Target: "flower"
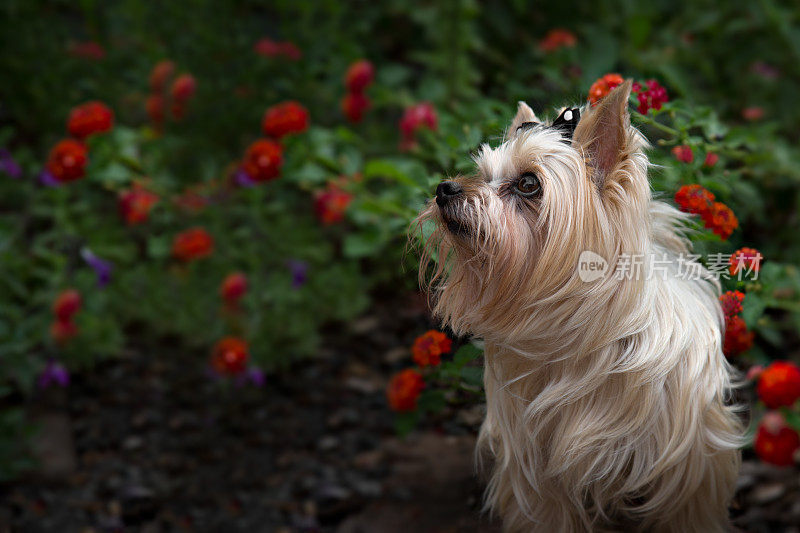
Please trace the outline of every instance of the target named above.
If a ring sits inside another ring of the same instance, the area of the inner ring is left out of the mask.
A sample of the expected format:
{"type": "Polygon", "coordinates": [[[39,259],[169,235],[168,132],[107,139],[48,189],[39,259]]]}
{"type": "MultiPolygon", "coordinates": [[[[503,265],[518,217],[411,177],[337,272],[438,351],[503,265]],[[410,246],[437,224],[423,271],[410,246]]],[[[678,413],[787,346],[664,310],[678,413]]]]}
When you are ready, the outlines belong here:
{"type": "MultiPolygon", "coordinates": [[[[800,446],[800,435],[793,429],[787,426],[779,413],[774,413],[782,419],[778,422],[777,417],[774,422],[763,420],[759,426],[754,441],[754,450],[761,460],[779,466],[791,466],[794,462],[794,453],[800,446]]],[[[768,413],[763,417],[765,419],[772,414],[768,413]]]]}
{"type": "Polygon", "coordinates": [[[176,78],[171,87],[171,95],[173,100],[177,102],[184,102],[191,98],[195,92],[196,88],[196,79],[190,74],[183,74],[176,78]]]}
{"type": "Polygon", "coordinates": [[[574,47],[577,42],[577,38],[571,31],[561,28],[555,28],[548,31],[548,32],[539,42],[539,48],[545,52],[552,52],[563,47],[574,47]]]}
{"type": "Polygon", "coordinates": [[[773,409],[783,406],[792,406],[800,396],[800,367],[789,361],[774,361],[761,373],[757,387],[758,396],[768,408],[773,409]]]}
{"type": "Polygon", "coordinates": [[[703,214],[709,210],[715,198],[714,194],[698,184],[683,185],[675,194],[675,201],[683,211],[695,214],[703,214]]]}
{"type": "Polygon", "coordinates": [[[50,171],[45,168],[39,175],[39,182],[43,185],[47,187],[57,187],[61,186],[61,182],[56,179],[50,171]]]}
{"type": "Polygon", "coordinates": [[[84,139],[90,135],[103,132],[108,131],[112,128],[114,120],[114,115],[111,109],[103,103],[99,101],[91,101],[75,107],[71,111],[68,120],[67,127],[69,134],[80,140],[84,139]]]}
{"type": "Polygon", "coordinates": [[[687,145],[679,145],[672,148],[672,153],[678,161],[685,163],[692,163],[694,159],[694,155],[693,151],[691,147],[687,145]]]}
{"type": "Polygon", "coordinates": [[[294,259],[290,259],[286,263],[288,269],[289,269],[292,279],[292,289],[298,289],[304,285],[307,281],[309,265],[306,261],[294,259]]]}
{"type": "Polygon", "coordinates": [[[756,364],[749,368],[746,375],[746,379],[749,381],[753,381],[759,378],[764,369],[763,365],[756,364]]]}
{"type": "Polygon", "coordinates": [[[90,267],[95,271],[97,278],[97,286],[102,289],[110,282],[113,269],[113,265],[110,261],[102,259],[96,255],[88,248],[83,248],[81,251],[81,256],[90,267]]]}
{"type": "Polygon", "coordinates": [[[257,387],[263,387],[266,382],[266,376],[264,371],[260,368],[256,366],[251,365],[240,378],[237,384],[239,385],[243,385],[248,382],[253,385],[257,387]]]}
{"type": "Polygon", "coordinates": [[[52,360],[51,359],[37,378],[37,384],[39,388],[44,389],[54,385],[64,387],[68,386],[70,379],[67,369],[62,365],[52,360]]]}
{"type": "Polygon", "coordinates": [[[22,170],[18,163],[13,158],[10,152],[5,149],[0,149],[0,171],[8,175],[13,178],[17,179],[22,176],[22,170]]]}
{"type": "Polygon", "coordinates": [[[728,238],[738,226],[738,220],[732,210],[727,206],[720,202],[714,202],[708,210],[700,215],[703,220],[706,227],[710,229],[723,240],[728,238]]]}
{"type": "Polygon", "coordinates": [[[212,368],[219,374],[224,375],[238,375],[245,371],[249,357],[248,344],[241,339],[234,337],[225,337],[218,341],[212,350],[211,361],[212,368]]]}
{"type": "Polygon", "coordinates": [[[272,180],[279,176],[281,167],[283,163],[282,146],[274,141],[267,139],[261,139],[251,144],[247,149],[243,163],[244,170],[253,181],[260,182],[272,180]]]}
{"type": "Polygon", "coordinates": [[[759,60],[754,62],[750,65],[750,71],[758,75],[767,80],[775,80],[780,76],[781,72],[779,69],[763,61],[759,60]]]}
{"type": "Polygon", "coordinates": [[[100,60],[104,58],[106,54],[105,50],[99,43],[92,41],[87,41],[85,42],[71,43],[68,49],[68,53],[73,56],[87,59],[100,60]]]}
{"type": "Polygon", "coordinates": [[[207,184],[202,183],[186,188],[181,194],[177,195],[173,199],[173,203],[181,209],[190,213],[199,213],[210,204],[209,193],[207,184]]]}
{"type": "Polygon", "coordinates": [[[291,60],[299,60],[302,56],[301,50],[294,44],[290,42],[283,42],[273,41],[267,38],[263,38],[254,44],[254,51],[258,54],[267,57],[276,57],[281,56],[291,60]]]}
{"type": "Polygon", "coordinates": [[[247,173],[242,166],[239,166],[233,174],[233,180],[235,184],[241,187],[252,187],[257,184],[247,173]]]}
{"type": "Polygon", "coordinates": [[[729,270],[732,276],[738,275],[743,276],[747,273],[758,273],[760,269],[760,265],[763,257],[759,251],[753,248],[744,247],[732,253],[729,262],[729,270]]]}
{"type": "Polygon", "coordinates": [[[56,181],[63,183],[81,179],[85,174],[85,168],[88,162],[88,154],[85,145],[78,141],[71,139],[65,139],[60,141],[51,149],[46,166],[47,169],[56,181]]]}
{"type": "Polygon", "coordinates": [[[75,313],[79,312],[82,302],[81,294],[76,289],[68,289],[61,292],[56,298],[53,304],[52,309],[53,313],[59,322],[66,322],[72,319],[75,313]]]}
{"type": "Polygon", "coordinates": [[[742,109],[742,116],[745,120],[750,121],[757,121],[763,118],[765,113],[763,108],[758,106],[754,106],[742,109]]]}
{"type": "Polygon", "coordinates": [[[359,123],[363,118],[364,114],[371,106],[370,99],[363,93],[346,93],[341,102],[341,107],[344,114],[351,123],[359,123]]]}
{"type": "Polygon", "coordinates": [[[752,347],[754,339],[754,333],[747,330],[746,324],[740,316],[733,316],[726,319],[725,324],[725,333],[723,343],[723,353],[728,357],[732,357],[738,354],[746,351],[752,347]]]}
{"type": "Polygon", "coordinates": [[[719,160],[719,156],[715,153],[711,152],[708,152],[703,163],[703,167],[707,168],[711,168],[715,166],[719,160]]]}
{"type": "Polygon", "coordinates": [[[443,333],[435,330],[430,330],[416,338],[412,348],[413,358],[414,362],[420,367],[431,366],[438,366],[441,361],[441,355],[450,351],[452,346],[452,340],[443,333]]]}
{"type": "Polygon", "coordinates": [[[146,189],[136,182],[132,188],[121,192],[118,201],[119,212],[128,225],[135,225],[143,222],[147,220],[153,207],[159,200],[158,195],[146,189]]]}
{"type": "Polygon", "coordinates": [[[415,132],[421,129],[426,128],[435,131],[438,129],[438,120],[436,112],[433,106],[430,102],[423,102],[411,106],[406,109],[400,121],[399,126],[402,136],[401,149],[411,149],[415,144],[415,132]]]}
{"type": "Polygon", "coordinates": [[[182,261],[190,261],[208,256],[212,253],[214,245],[213,237],[203,228],[197,227],[186,230],[176,235],[173,241],[172,252],[174,257],[182,261]]]}
{"type": "Polygon", "coordinates": [[[223,299],[230,303],[235,303],[246,293],[248,286],[247,278],[242,272],[235,272],[228,275],[223,281],[220,287],[220,294],[223,299]]]}
{"type": "Polygon", "coordinates": [[[743,306],[742,304],[745,297],[744,293],[738,291],[727,291],[719,297],[724,315],[727,319],[732,317],[743,311],[743,306]]]}
{"type": "Polygon", "coordinates": [[[165,117],[164,110],[164,98],[160,95],[153,94],[148,97],[145,104],[147,113],[150,119],[157,128],[162,125],[165,117]]]}
{"type": "Polygon", "coordinates": [[[165,88],[167,83],[172,76],[175,70],[175,65],[172,61],[166,60],[162,60],[154,66],[150,74],[149,82],[152,93],[161,93],[165,88]]]}
{"type": "Polygon", "coordinates": [[[658,110],[662,108],[663,104],[669,101],[666,89],[662,86],[654,79],[646,80],[646,90],[638,83],[634,88],[634,92],[637,92],[637,99],[639,103],[637,110],[642,114],[647,114],[650,109],[658,110]]]}
{"type": "Polygon", "coordinates": [[[387,397],[390,407],[394,410],[400,412],[407,412],[416,409],[418,399],[425,385],[422,376],[416,371],[412,369],[406,369],[394,375],[389,382],[387,389],[387,397]]]}
{"type": "Polygon", "coordinates": [[[354,196],[342,190],[333,184],[329,184],[325,191],[317,192],[314,204],[314,209],[320,221],[325,225],[329,225],[341,222],[344,218],[345,213],[354,196]]]}
{"type": "Polygon", "coordinates": [[[373,64],[369,60],[362,59],[351,64],[348,69],[345,75],[345,86],[350,93],[361,93],[373,82],[375,73],[373,64]]]}
{"type": "Polygon", "coordinates": [[[624,80],[621,75],[614,73],[610,73],[603,76],[594,82],[590,88],[588,98],[592,106],[596,105],[601,99],[607,95],[616,87],[622,84],[624,80]]]}
{"type": "Polygon", "coordinates": [[[265,135],[279,139],[288,134],[303,132],[308,129],[309,121],[309,113],[301,104],[295,101],[286,101],[268,108],[264,115],[262,123],[262,128],[265,135]]]}
{"type": "Polygon", "coordinates": [[[70,320],[65,321],[57,320],[51,324],[50,331],[51,338],[58,344],[63,344],[65,343],[78,334],[78,327],[70,320]]]}

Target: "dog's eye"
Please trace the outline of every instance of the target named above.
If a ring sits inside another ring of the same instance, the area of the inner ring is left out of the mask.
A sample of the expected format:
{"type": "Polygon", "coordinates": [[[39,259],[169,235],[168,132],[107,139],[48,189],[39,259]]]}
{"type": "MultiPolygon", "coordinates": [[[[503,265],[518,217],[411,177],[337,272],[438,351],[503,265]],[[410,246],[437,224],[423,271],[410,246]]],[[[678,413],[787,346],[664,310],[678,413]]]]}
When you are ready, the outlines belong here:
{"type": "Polygon", "coordinates": [[[514,185],[514,191],[525,197],[532,197],[538,195],[541,191],[541,186],[539,178],[534,173],[526,173],[522,175],[514,185]]]}

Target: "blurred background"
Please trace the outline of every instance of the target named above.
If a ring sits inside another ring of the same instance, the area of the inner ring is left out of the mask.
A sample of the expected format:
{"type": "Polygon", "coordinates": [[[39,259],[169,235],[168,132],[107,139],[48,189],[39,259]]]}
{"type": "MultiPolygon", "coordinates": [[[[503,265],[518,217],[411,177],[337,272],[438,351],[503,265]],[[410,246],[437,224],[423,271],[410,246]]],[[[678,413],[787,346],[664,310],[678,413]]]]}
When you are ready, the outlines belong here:
{"type": "Polygon", "coordinates": [[[430,228],[408,228],[440,180],[472,169],[471,155],[482,142],[499,143],[519,100],[526,100],[542,118],[554,118],[557,107],[599,99],[625,77],[638,81],[631,102],[633,122],[650,138],[654,193],[696,215],[696,253],[721,256],[726,355],[747,379],[739,394],[750,436],[732,514],[740,531],[800,531],[800,408],[800,239],[800,173],[798,83],[800,71],[800,10],[789,1],[553,3],[450,1],[335,2],[330,0],[146,2],[5,0],[0,7],[0,503],[0,531],[387,531],[499,531],[499,525],[481,512],[481,484],[473,474],[473,445],[482,416],[481,343],[439,330],[418,287],[415,245],[425,240],[430,228]]]}

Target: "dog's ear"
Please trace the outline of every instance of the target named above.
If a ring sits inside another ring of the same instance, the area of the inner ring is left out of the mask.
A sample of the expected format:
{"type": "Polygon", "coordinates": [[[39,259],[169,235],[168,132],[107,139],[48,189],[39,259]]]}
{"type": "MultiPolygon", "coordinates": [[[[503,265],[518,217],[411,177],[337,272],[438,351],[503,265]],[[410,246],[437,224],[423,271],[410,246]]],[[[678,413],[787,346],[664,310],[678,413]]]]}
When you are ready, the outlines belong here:
{"type": "Polygon", "coordinates": [[[519,129],[528,126],[532,126],[539,122],[533,110],[524,102],[520,101],[518,104],[518,109],[516,115],[513,120],[511,125],[508,130],[506,135],[506,139],[510,139],[517,135],[519,129]]]}
{"type": "Polygon", "coordinates": [[[630,116],[628,110],[628,102],[633,82],[629,79],[622,84],[615,88],[594,107],[582,116],[575,130],[573,138],[573,144],[582,148],[588,159],[593,172],[593,178],[602,191],[608,176],[624,158],[629,156],[628,145],[630,122],[630,116]]]}

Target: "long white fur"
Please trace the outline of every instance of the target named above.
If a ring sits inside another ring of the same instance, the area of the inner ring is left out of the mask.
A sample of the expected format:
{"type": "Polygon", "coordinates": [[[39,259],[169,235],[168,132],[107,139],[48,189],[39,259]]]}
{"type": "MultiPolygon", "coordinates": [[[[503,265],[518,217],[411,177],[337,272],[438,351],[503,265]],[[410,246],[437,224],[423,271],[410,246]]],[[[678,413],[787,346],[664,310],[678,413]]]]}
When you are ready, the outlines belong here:
{"type": "Polygon", "coordinates": [[[420,274],[424,278],[430,258],[437,259],[428,282],[435,297],[434,313],[456,332],[484,337],[487,415],[479,436],[479,455],[493,457],[486,498],[487,506],[502,517],[506,531],[625,531],[723,532],[738,470],[742,427],[729,401],[731,370],[721,351],[723,321],[718,299],[719,287],[698,264],[703,280],[688,281],[675,276],[678,255],[690,252],[690,242],[682,234],[686,215],[651,197],[647,173],[646,142],[626,119],[626,136],[619,163],[599,187],[583,146],[566,143],[558,131],[540,126],[514,135],[497,148],[483,147],[476,158],[478,172],[473,176],[456,178],[466,194],[446,215],[470,228],[466,234],[451,234],[434,202],[423,211],[417,221],[436,220],[438,228],[426,244],[420,274]],[[622,253],[672,258],[669,276],[618,280],[611,275],[587,284],[578,277],[578,257],[583,250],[595,251],[614,266],[622,253]],[[543,184],[543,197],[530,203],[505,191],[503,184],[525,172],[536,172],[543,184]]]}

